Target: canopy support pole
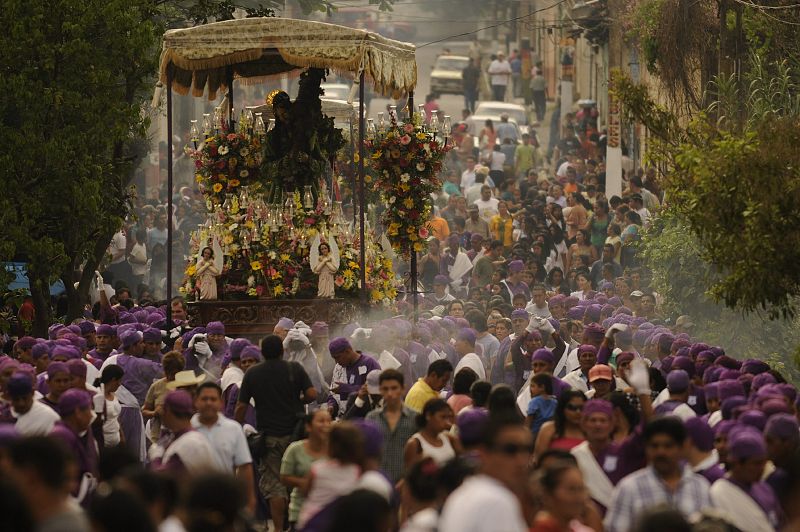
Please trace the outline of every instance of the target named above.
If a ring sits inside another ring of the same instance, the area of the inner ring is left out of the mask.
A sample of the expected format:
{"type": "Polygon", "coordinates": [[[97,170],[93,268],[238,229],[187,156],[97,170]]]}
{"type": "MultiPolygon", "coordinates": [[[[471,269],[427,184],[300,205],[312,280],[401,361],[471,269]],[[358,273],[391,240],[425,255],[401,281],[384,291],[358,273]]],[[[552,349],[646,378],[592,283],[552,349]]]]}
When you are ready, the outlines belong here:
{"type": "Polygon", "coordinates": [[[365,92],[364,87],[365,75],[362,69],[359,75],[359,142],[358,147],[359,161],[358,165],[359,213],[360,259],[360,277],[361,289],[360,293],[362,306],[366,309],[369,300],[367,291],[366,276],[365,214],[366,206],[365,189],[364,146],[365,124],[365,92]]]}
{"type": "Polygon", "coordinates": [[[173,68],[167,69],[167,92],[166,96],[167,114],[167,134],[168,138],[167,171],[167,190],[168,194],[167,203],[167,255],[166,288],[166,312],[167,330],[171,330],[174,326],[172,319],[172,274],[173,236],[173,117],[172,96],[173,68]]]}
{"type": "Polygon", "coordinates": [[[228,104],[229,128],[229,132],[235,132],[234,104],[233,85],[233,70],[231,66],[226,67],[226,82],[228,86],[227,90],[228,104]]]}
{"type": "MultiPolygon", "coordinates": [[[[412,244],[411,252],[410,267],[410,284],[413,306],[413,322],[417,324],[418,318],[418,313],[419,306],[418,297],[419,293],[418,288],[418,268],[417,253],[412,244]]],[[[407,112],[408,110],[409,121],[413,121],[414,109],[414,92],[409,90],[407,102],[407,112]]]]}

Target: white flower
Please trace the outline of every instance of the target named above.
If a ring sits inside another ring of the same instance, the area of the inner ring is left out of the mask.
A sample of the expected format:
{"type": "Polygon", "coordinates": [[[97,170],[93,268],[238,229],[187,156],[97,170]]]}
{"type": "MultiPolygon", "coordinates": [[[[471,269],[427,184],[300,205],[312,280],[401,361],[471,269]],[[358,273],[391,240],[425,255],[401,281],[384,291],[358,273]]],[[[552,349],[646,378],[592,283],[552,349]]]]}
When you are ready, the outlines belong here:
{"type": "Polygon", "coordinates": [[[274,251],[270,251],[268,255],[270,259],[275,260],[277,256],[275,252],[274,251]]]}
{"type": "Polygon", "coordinates": [[[225,155],[229,152],[229,148],[228,147],[224,145],[219,147],[218,152],[221,155],[225,155]]]}
{"type": "Polygon", "coordinates": [[[401,181],[402,182],[408,182],[410,178],[410,176],[408,173],[404,173],[400,175],[401,181]]]}
{"type": "Polygon", "coordinates": [[[425,169],[426,168],[424,163],[419,163],[416,165],[416,169],[419,171],[424,171],[425,169]]]}
{"type": "Polygon", "coordinates": [[[396,200],[396,196],[391,196],[389,199],[389,204],[394,204],[396,200]]]}
{"type": "Polygon", "coordinates": [[[253,276],[252,275],[248,277],[247,281],[247,285],[250,287],[254,286],[255,284],[255,280],[253,276]]]}

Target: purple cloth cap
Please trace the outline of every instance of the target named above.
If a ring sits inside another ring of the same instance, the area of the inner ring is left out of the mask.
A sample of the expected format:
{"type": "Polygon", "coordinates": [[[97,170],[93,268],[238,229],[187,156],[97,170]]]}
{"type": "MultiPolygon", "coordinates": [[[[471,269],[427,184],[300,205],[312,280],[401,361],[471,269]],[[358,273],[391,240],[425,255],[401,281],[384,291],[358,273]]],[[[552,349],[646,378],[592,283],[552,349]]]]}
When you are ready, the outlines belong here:
{"type": "Polygon", "coordinates": [[[77,359],[81,358],[80,353],[77,349],[71,346],[67,346],[57,345],[52,352],[52,359],[61,358],[65,360],[77,359]]]}
{"type": "Polygon", "coordinates": [[[744,373],[748,373],[754,375],[758,375],[769,371],[770,367],[767,363],[760,360],[751,359],[744,362],[741,367],[741,371],[744,373]]]}
{"type": "Polygon", "coordinates": [[[613,420],[613,404],[605,399],[591,399],[585,403],[582,411],[582,415],[584,418],[596,413],[605,414],[608,418],[613,420]]]}
{"type": "Polygon", "coordinates": [[[79,409],[87,409],[91,408],[91,396],[87,391],[73,388],[64,392],[59,398],[57,406],[58,411],[62,418],[69,416],[79,409]]]}
{"type": "Polygon", "coordinates": [[[695,370],[695,362],[691,358],[687,357],[676,357],[672,363],[672,370],[679,369],[685,371],[691,378],[694,374],[695,370]]]}
{"type": "Polygon", "coordinates": [[[460,413],[456,418],[456,424],[460,441],[467,447],[473,446],[479,444],[482,440],[489,421],[489,416],[487,411],[483,409],[475,408],[460,413]]]}
{"type": "Polygon", "coordinates": [[[768,373],[762,373],[754,376],[751,386],[751,390],[757,391],[764,386],[770,384],[774,384],[777,382],[775,378],[772,374],[768,373]]]}
{"type": "Polygon", "coordinates": [[[180,416],[187,416],[193,414],[193,403],[191,394],[184,390],[175,390],[167,393],[164,399],[164,407],[169,409],[173,413],[180,416]]]}
{"type": "Polygon", "coordinates": [[[522,309],[516,309],[511,313],[511,318],[512,320],[517,319],[529,319],[529,314],[526,310],[522,309]]]}
{"type": "Polygon", "coordinates": [[[256,346],[250,345],[241,350],[240,357],[241,360],[255,360],[260,361],[262,357],[260,349],[256,346]]]}
{"type": "Polygon", "coordinates": [[[338,354],[348,349],[351,349],[352,347],[348,339],[343,337],[337,337],[330,341],[329,346],[329,351],[331,355],[338,354]]]}
{"type": "Polygon", "coordinates": [[[600,289],[603,291],[610,290],[614,290],[614,283],[610,281],[605,281],[600,284],[600,289]]]}
{"type": "Polygon", "coordinates": [[[715,425],[714,430],[715,437],[727,437],[730,432],[733,428],[737,427],[737,423],[732,420],[723,420],[715,425]]]}
{"type": "Polygon", "coordinates": [[[239,360],[243,349],[249,346],[253,345],[250,341],[244,338],[237,338],[232,341],[229,347],[229,352],[232,360],[239,360]]]}
{"type": "Polygon", "coordinates": [[[562,294],[557,294],[553,296],[548,300],[548,304],[549,308],[552,308],[556,306],[560,306],[564,304],[566,298],[567,297],[562,294]]]}
{"type": "Polygon", "coordinates": [[[625,315],[631,315],[634,313],[629,308],[624,306],[620,306],[614,311],[613,315],[615,316],[624,314],[625,315]]]}
{"type": "Polygon", "coordinates": [[[71,374],[67,363],[61,362],[53,362],[48,365],[46,372],[47,371],[48,378],[52,378],[56,374],[60,373],[71,374]]]}
{"type": "Polygon", "coordinates": [[[120,312],[118,319],[118,324],[133,324],[138,323],[134,316],[130,313],[126,312],[120,312]]]}
{"type": "Polygon", "coordinates": [[[747,405],[747,401],[744,396],[734,396],[723,400],[720,408],[722,415],[723,419],[735,419],[736,417],[734,414],[736,409],[743,406],[747,405]]]}
{"type": "Polygon", "coordinates": [[[82,334],[81,328],[78,325],[72,324],[66,327],[69,331],[73,333],[73,334],[80,335],[82,334]]]}
{"type": "Polygon", "coordinates": [[[584,327],[583,332],[583,337],[590,341],[601,341],[605,334],[605,329],[598,324],[594,323],[590,323],[584,327]]]}
{"type": "Polygon", "coordinates": [[[623,303],[621,298],[617,296],[614,296],[609,299],[608,303],[613,306],[616,307],[621,307],[623,303]]]}
{"type": "Polygon", "coordinates": [[[364,419],[358,419],[353,422],[361,432],[364,438],[364,451],[367,457],[381,457],[384,440],[383,433],[381,429],[375,422],[364,419]]]}
{"type": "Polygon", "coordinates": [[[58,331],[59,331],[64,328],[64,324],[52,324],[48,329],[48,336],[50,339],[54,339],[57,337],[58,331]]]}
{"type": "Polygon", "coordinates": [[[567,308],[571,308],[578,304],[580,300],[576,297],[574,296],[567,296],[564,301],[564,306],[567,308]]]}
{"type": "Polygon", "coordinates": [[[101,336],[105,336],[116,337],[116,330],[111,326],[106,324],[102,324],[97,327],[96,335],[101,336]]]}
{"type": "Polygon", "coordinates": [[[463,341],[471,345],[474,345],[477,339],[476,333],[473,329],[469,328],[465,328],[457,333],[456,340],[463,341]]]}
{"type": "Polygon", "coordinates": [[[729,460],[739,461],[754,458],[767,458],[767,451],[765,442],[761,433],[756,430],[743,427],[740,425],[736,431],[732,431],[727,443],[727,453],[729,460]]]}
{"type": "Polygon", "coordinates": [[[788,413],[777,413],[768,418],[764,431],[764,435],[783,440],[788,440],[796,442],[800,439],[800,426],[795,416],[788,413]]]}
{"type": "Polygon", "coordinates": [[[585,308],[578,306],[570,308],[567,312],[567,318],[570,320],[582,320],[585,314],[585,308]]]}
{"type": "Polygon", "coordinates": [[[703,382],[707,384],[710,383],[715,383],[719,381],[719,377],[723,370],[725,369],[718,366],[713,366],[706,369],[703,375],[703,382]]]}
{"type": "Polygon", "coordinates": [[[688,390],[690,382],[689,376],[687,372],[681,369],[674,369],[667,375],[667,386],[670,393],[682,393],[688,390]]]}
{"type": "Polygon", "coordinates": [[[716,365],[724,367],[728,369],[738,370],[741,366],[741,363],[737,360],[725,355],[718,357],[715,361],[716,365]]]}
{"type": "Polygon", "coordinates": [[[690,348],[690,356],[694,359],[700,352],[711,349],[709,345],[704,343],[694,343],[690,348]]]}
{"type": "Polygon", "coordinates": [[[719,400],[719,382],[711,382],[706,384],[703,388],[703,392],[706,400],[712,399],[715,400],[719,400]]]}
{"type": "Polygon", "coordinates": [[[775,415],[782,414],[790,414],[793,412],[784,398],[780,397],[781,398],[770,399],[763,401],[760,406],[761,411],[769,418],[775,415]]]}
{"type": "Polygon", "coordinates": [[[711,452],[714,448],[714,432],[707,422],[699,417],[694,417],[686,420],[684,423],[688,436],[696,448],[702,452],[711,452]]]}
{"type": "Polygon", "coordinates": [[[212,335],[225,335],[225,327],[223,323],[219,321],[214,321],[210,322],[206,325],[206,330],[207,334],[212,335]]]}
{"type": "Polygon", "coordinates": [[[82,360],[76,359],[72,359],[67,362],[66,365],[71,376],[80,378],[85,379],[87,372],[87,367],[82,360]]]}
{"type": "Polygon", "coordinates": [[[6,393],[12,398],[21,398],[29,395],[33,393],[33,379],[29,373],[17,371],[12,374],[6,383],[6,393]]]}
{"type": "Polygon", "coordinates": [[[318,337],[327,336],[329,333],[329,328],[327,323],[322,321],[315,321],[311,326],[311,337],[318,337]]]}
{"type": "Polygon", "coordinates": [[[733,397],[744,397],[744,387],[738,380],[725,380],[723,381],[719,381],[719,398],[721,402],[733,397]]]}
{"type": "Polygon", "coordinates": [[[32,347],[32,359],[37,360],[45,355],[49,356],[49,349],[46,343],[40,342],[32,347]]]}
{"type": "Polygon", "coordinates": [[[28,336],[23,336],[13,345],[22,350],[27,350],[32,348],[37,342],[35,338],[28,336]]]}
{"type": "Polygon", "coordinates": [[[675,357],[671,355],[664,357],[661,361],[661,366],[660,370],[665,376],[671,371],[673,362],[675,357]]]}
{"type": "Polygon", "coordinates": [[[552,365],[555,361],[552,351],[546,348],[540,348],[535,351],[532,356],[530,361],[543,361],[552,365]]]}
{"type": "Polygon", "coordinates": [[[508,268],[509,273],[516,273],[521,272],[524,268],[524,263],[520,260],[514,260],[510,262],[509,261],[508,268]]]}
{"type": "Polygon", "coordinates": [[[294,322],[290,319],[286,317],[281,317],[278,321],[275,326],[275,328],[279,328],[286,329],[288,330],[293,328],[294,326],[294,322]]]}
{"type": "Polygon", "coordinates": [[[143,336],[141,332],[133,330],[128,330],[120,335],[120,344],[123,349],[127,349],[143,341],[143,336]]]}
{"type": "Polygon", "coordinates": [[[738,416],[737,421],[741,424],[753,427],[759,430],[759,432],[763,432],[767,421],[767,416],[760,410],[751,409],[744,412],[738,416]]]}
{"type": "Polygon", "coordinates": [[[445,286],[449,285],[450,281],[449,277],[446,275],[439,274],[434,277],[433,284],[436,285],[441,285],[445,286]]]}
{"type": "Polygon", "coordinates": [[[740,371],[731,369],[724,369],[720,374],[719,378],[721,381],[732,380],[738,380],[741,375],[742,375],[740,371]]]}
{"type": "Polygon", "coordinates": [[[162,343],[162,337],[161,330],[151,327],[148,328],[142,333],[144,342],[157,343],[162,343]]]}
{"type": "Polygon", "coordinates": [[[622,364],[632,362],[635,358],[635,354],[632,352],[623,352],[618,354],[616,358],[616,365],[618,366],[622,364]]]}

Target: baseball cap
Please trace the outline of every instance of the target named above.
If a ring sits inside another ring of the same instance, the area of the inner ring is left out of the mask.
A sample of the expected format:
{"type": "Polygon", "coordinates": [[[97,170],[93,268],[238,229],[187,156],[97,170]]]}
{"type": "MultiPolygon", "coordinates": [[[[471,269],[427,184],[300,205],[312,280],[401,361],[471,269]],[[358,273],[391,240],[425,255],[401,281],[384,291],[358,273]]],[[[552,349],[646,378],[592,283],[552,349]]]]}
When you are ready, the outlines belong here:
{"type": "Polygon", "coordinates": [[[606,380],[613,381],[613,374],[611,369],[609,366],[602,364],[598,364],[589,369],[588,380],[590,383],[599,380],[606,380]]]}
{"type": "Polygon", "coordinates": [[[376,369],[371,371],[367,374],[366,381],[367,389],[368,393],[372,395],[376,395],[380,393],[379,381],[381,370],[376,369]]]}

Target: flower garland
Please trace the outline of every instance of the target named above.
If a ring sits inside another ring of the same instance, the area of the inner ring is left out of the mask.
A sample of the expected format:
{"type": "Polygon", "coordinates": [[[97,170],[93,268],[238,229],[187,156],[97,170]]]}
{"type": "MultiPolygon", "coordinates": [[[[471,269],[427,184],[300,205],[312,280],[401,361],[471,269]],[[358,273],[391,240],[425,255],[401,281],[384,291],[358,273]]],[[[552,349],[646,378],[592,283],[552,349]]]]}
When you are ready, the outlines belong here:
{"type": "Polygon", "coordinates": [[[450,147],[436,139],[436,133],[424,127],[419,115],[415,115],[412,121],[400,124],[393,115],[386,132],[380,132],[373,138],[365,141],[365,147],[370,153],[370,164],[375,173],[375,187],[380,191],[385,207],[382,219],[389,241],[396,252],[407,259],[413,251],[422,251],[425,247],[424,240],[430,235],[427,225],[432,209],[431,195],[442,187],[438,175],[442,168],[444,157],[450,147]]]}
{"type": "Polygon", "coordinates": [[[187,148],[187,152],[195,161],[196,180],[201,186],[202,190],[212,205],[221,204],[227,193],[235,192],[240,186],[248,185],[258,180],[263,159],[262,139],[257,135],[247,135],[242,133],[226,132],[220,132],[207,137],[199,149],[195,150],[187,148]]]}

